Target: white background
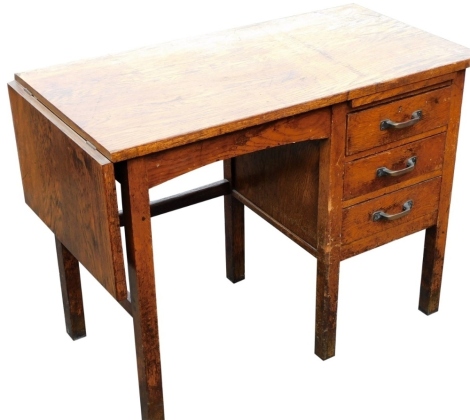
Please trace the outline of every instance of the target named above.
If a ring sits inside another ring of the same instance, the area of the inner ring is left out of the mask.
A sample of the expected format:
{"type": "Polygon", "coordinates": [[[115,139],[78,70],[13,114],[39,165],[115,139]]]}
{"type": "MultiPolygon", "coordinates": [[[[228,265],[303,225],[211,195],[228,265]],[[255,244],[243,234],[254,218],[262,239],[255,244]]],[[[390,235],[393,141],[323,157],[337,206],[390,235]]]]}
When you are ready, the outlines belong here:
{"type": "MultiPolygon", "coordinates": [[[[222,198],[154,219],[153,228],[166,416],[168,420],[202,419],[207,420],[303,420],[315,418],[406,419],[469,419],[470,352],[468,302],[470,291],[468,268],[470,228],[467,207],[470,117],[470,88],[464,100],[440,312],[428,318],[417,310],[423,240],[422,232],[342,263],[339,304],[336,357],[323,363],[314,353],[315,259],[252,213],[246,212],[246,280],[234,286],[225,278],[222,198]]],[[[28,0],[2,6],[0,32],[0,80],[4,87],[0,100],[1,159],[1,213],[0,392],[0,419],[140,419],[140,409],[131,318],[84,269],[82,275],[88,337],[74,343],[65,332],[53,235],[24,203],[6,87],[14,73],[125,50],[140,46],[344,4],[340,1],[221,1],[123,2],[28,0]]],[[[359,1],[360,4],[469,47],[468,17],[461,2],[371,1],[359,1]]],[[[163,186],[152,195],[158,196],[221,179],[221,167],[215,165],[163,186]]]]}

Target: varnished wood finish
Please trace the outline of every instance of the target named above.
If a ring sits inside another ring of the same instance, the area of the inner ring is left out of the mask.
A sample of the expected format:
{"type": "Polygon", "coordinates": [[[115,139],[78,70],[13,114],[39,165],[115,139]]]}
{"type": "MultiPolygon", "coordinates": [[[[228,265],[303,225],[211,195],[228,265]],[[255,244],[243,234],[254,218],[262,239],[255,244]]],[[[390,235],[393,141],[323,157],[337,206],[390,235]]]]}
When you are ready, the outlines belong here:
{"type": "MultiPolygon", "coordinates": [[[[226,277],[234,283],[245,279],[245,235],[244,212],[244,205],[232,194],[224,196],[225,243],[226,265],[226,277]]],[[[223,166],[224,176],[230,183],[232,192],[236,185],[236,175],[235,158],[224,160],[223,166]]]]}
{"type": "Polygon", "coordinates": [[[335,356],[336,330],[341,242],[342,206],[341,206],[343,186],[344,155],[346,136],[346,115],[349,109],[345,103],[332,108],[331,131],[331,140],[321,142],[320,149],[319,175],[318,214],[317,226],[318,230],[318,247],[316,297],[315,353],[323,360],[335,356]]]}
{"type": "Polygon", "coordinates": [[[456,73],[450,73],[437,77],[399,86],[395,88],[354,99],[350,101],[351,107],[356,108],[373,103],[376,105],[389,100],[392,98],[395,100],[413,94],[418,94],[423,91],[441,87],[449,86],[452,82],[452,79],[455,77],[456,73]]]}
{"type": "Polygon", "coordinates": [[[318,175],[320,141],[307,141],[290,145],[273,148],[263,151],[242,156],[235,159],[235,164],[237,176],[235,190],[261,211],[260,215],[266,215],[284,227],[282,231],[291,233],[300,238],[312,247],[317,248],[318,175]],[[279,173],[284,174],[279,177],[279,173]]]}
{"type": "Polygon", "coordinates": [[[390,235],[393,237],[395,228],[400,224],[407,222],[413,219],[422,217],[427,214],[434,213],[437,209],[440,193],[441,177],[437,177],[430,180],[401,189],[397,191],[350,207],[343,210],[342,230],[342,243],[347,244],[368,236],[376,235],[385,230],[389,230],[390,235]],[[391,221],[384,220],[372,221],[372,214],[377,211],[381,210],[389,214],[396,214],[403,211],[403,204],[409,200],[413,200],[413,205],[410,212],[402,218],[391,221]]]}
{"type": "Polygon", "coordinates": [[[444,259],[446,239],[454,169],[457,144],[463,90],[465,74],[462,70],[457,76],[454,81],[452,88],[452,100],[447,135],[442,178],[442,183],[439,200],[437,221],[435,226],[427,229],[424,250],[423,265],[419,303],[419,309],[426,314],[430,314],[438,311],[444,259]]]}
{"type": "Polygon", "coordinates": [[[350,114],[348,118],[348,139],[347,146],[348,154],[351,154],[386,144],[446,125],[448,121],[450,104],[451,88],[447,87],[410,97],[350,114]],[[396,129],[380,130],[381,121],[389,119],[395,122],[402,122],[410,120],[412,113],[418,110],[422,110],[422,119],[412,126],[402,129],[396,129]]]}
{"type": "Polygon", "coordinates": [[[374,196],[378,196],[395,189],[407,186],[420,180],[434,176],[439,175],[442,168],[442,162],[444,158],[444,151],[446,135],[444,133],[426,139],[408,144],[404,146],[395,148],[354,162],[349,162],[345,165],[344,182],[344,191],[343,200],[347,200],[355,197],[368,195],[367,198],[372,198],[369,193],[374,193],[374,196]],[[416,161],[415,168],[409,173],[395,177],[389,176],[377,176],[377,168],[386,167],[391,170],[396,171],[406,168],[406,161],[414,156],[416,157],[416,161]]]}
{"type": "Polygon", "coordinates": [[[64,245],[117,300],[125,298],[127,292],[125,278],[113,165],[99,153],[86,145],[85,141],[36,100],[25,92],[19,83],[13,82],[9,85],[9,90],[25,198],[26,202],[64,245]]]}
{"type": "Polygon", "coordinates": [[[445,236],[439,235],[436,223],[427,229],[426,229],[423,258],[422,273],[418,309],[427,315],[430,315],[438,311],[439,306],[444,256],[441,252],[442,248],[442,243],[445,242],[445,236]],[[438,243],[438,236],[440,240],[438,243]]]}
{"type": "MultiPolygon", "coordinates": [[[[151,217],[159,215],[189,206],[222,196],[230,193],[230,184],[228,180],[222,180],[217,182],[182,193],[178,194],[158,200],[150,201],[150,211],[151,217]]],[[[122,211],[119,211],[120,225],[124,227],[124,216],[122,211]]]]}
{"type": "Polygon", "coordinates": [[[77,340],[86,336],[86,328],[82,294],[80,274],[78,260],[62,244],[56,237],[56,247],[62,295],[66,328],[67,332],[73,340],[77,340]]]}
{"type": "Polygon", "coordinates": [[[114,162],[144,155],[308,111],[439,76],[463,69],[469,65],[469,50],[432,35],[356,5],[349,5],[272,21],[115,55],[17,75],[17,79],[78,133],[91,142],[107,157],[114,162]]]}
{"type": "Polygon", "coordinates": [[[370,149],[359,152],[352,155],[347,155],[345,159],[346,162],[350,162],[365,157],[375,154],[388,151],[392,148],[394,148],[423,139],[429,137],[442,133],[446,132],[448,126],[442,126],[432,130],[412,136],[397,140],[390,144],[387,144],[370,149]]]}
{"type": "Polygon", "coordinates": [[[143,420],[164,420],[164,416],[151,226],[151,214],[159,214],[215,196],[225,194],[225,216],[227,276],[234,282],[245,278],[244,206],[249,207],[317,258],[315,353],[323,360],[335,355],[340,261],[423,229],[427,229],[424,254],[419,309],[428,314],[438,309],[464,75],[462,70],[470,65],[470,50],[355,5],[316,12],[112,56],[18,75],[9,87],[26,201],[56,235],[67,328],[74,338],[85,330],[77,259],[88,269],[133,317],[142,414],[143,420]],[[223,160],[225,181],[208,188],[150,203],[148,189],[202,166],[223,160]],[[131,299],[127,298],[115,187],[115,167],[122,186],[122,223],[125,227],[131,299]],[[399,179],[376,179],[375,172],[380,165],[399,170],[409,155],[418,155],[417,170],[399,179]],[[407,121],[418,108],[424,116],[416,125],[400,130],[379,130],[381,120],[407,121]],[[406,200],[413,200],[412,212],[399,220],[372,222],[373,211],[400,212],[406,200]]]}
{"type": "Polygon", "coordinates": [[[348,162],[345,166],[344,194],[343,201],[368,194],[367,199],[382,195],[395,189],[404,187],[433,176],[440,175],[443,161],[446,133],[434,136],[380,153],[356,161],[348,162]],[[406,168],[406,162],[411,157],[417,158],[414,170],[406,174],[395,177],[389,176],[377,176],[377,168],[386,167],[391,170],[400,170],[406,168]]]}
{"type": "Polygon", "coordinates": [[[314,256],[317,256],[317,249],[300,237],[288,229],[282,224],[245,197],[246,196],[239,194],[235,189],[232,193],[235,198],[259,216],[265,220],[284,234],[293,241],[303,248],[308,252],[314,256]]]}
{"type": "MultiPolygon", "coordinates": [[[[342,245],[341,250],[341,261],[346,259],[388,243],[414,233],[418,232],[431,226],[436,223],[437,215],[437,211],[434,211],[419,218],[415,218],[408,222],[404,221],[396,226],[392,229],[387,229],[380,231],[373,235],[367,236],[350,243],[342,245]]],[[[396,259],[392,260],[396,262],[396,259]]]]}
{"type": "Polygon", "coordinates": [[[329,134],[329,109],[321,109],[307,113],[238,131],[234,133],[218,136],[210,139],[149,155],[146,159],[150,188],[172,178],[216,161],[229,159],[238,156],[282,145],[314,139],[327,138],[329,134]]]}
{"type": "Polygon", "coordinates": [[[132,308],[132,304],[131,299],[129,291],[128,294],[127,298],[119,301],[119,303],[123,308],[129,315],[133,316],[132,308]]]}
{"type": "Polygon", "coordinates": [[[149,192],[145,161],[141,157],[128,162],[123,178],[122,189],[122,195],[129,275],[129,279],[138,369],[142,417],[143,420],[164,420],[163,396],[160,359],[156,297],[151,228],[151,220],[149,204],[149,192]]]}

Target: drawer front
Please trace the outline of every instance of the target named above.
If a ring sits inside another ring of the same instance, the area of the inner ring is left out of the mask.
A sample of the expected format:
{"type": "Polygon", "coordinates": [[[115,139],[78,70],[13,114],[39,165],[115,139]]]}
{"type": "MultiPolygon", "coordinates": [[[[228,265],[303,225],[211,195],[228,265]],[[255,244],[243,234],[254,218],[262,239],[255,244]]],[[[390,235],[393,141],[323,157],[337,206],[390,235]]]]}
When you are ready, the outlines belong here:
{"type": "Polygon", "coordinates": [[[446,87],[428,92],[349,114],[348,119],[347,154],[349,155],[423,133],[436,128],[447,125],[450,106],[451,87],[446,87]],[[398,127],[394,129],[390,123],[398,123],[398,127]],[[416,116],[417,111],[421,111],[421,117],[416,116]]]}
{"type": "Polygon", "coordinates": [[[437,135],[380,153],[345,164],[344,193],[344,200],[350,199],[396,185],[399,189],[401,183],[419,178],[423,179],[426,175],[437,176],[436,171],[441,171],[444,155],[446,132],[437,135]],[[389,174],[387,170],[394,171],[389,174]]]}
{"type": "Polygon", "coordinates": [[[397,191],[344,209],[343,213],[342,236],[342,245],[347,244],[372,235],[376,235],[386,231],[390,232],[390,240],[394,240],[395,228],[399,225],[417,219],[437,211],[440,192],[441,177],[438,177],[401,189],[397,191]],[[389,215],[403,214],[403,216],[394,220],[388,220],[384,217],[378,217],[377,212],[383,212],[389,215]],[[412,201],[411,209],[405,212],[405,203],[412,201]]]}

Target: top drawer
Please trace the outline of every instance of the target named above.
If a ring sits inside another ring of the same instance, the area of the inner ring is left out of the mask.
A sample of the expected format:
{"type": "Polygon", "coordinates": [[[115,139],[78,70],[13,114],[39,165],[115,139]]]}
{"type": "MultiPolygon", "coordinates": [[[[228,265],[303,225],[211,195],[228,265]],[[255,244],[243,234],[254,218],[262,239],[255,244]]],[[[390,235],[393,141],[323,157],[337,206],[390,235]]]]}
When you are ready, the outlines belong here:
{"type": "Polygon", "coordinates": [[[450,105],[451,89],[450,86],[395,101],[356,112],[350,113],[348,117],[347,155],[349,155],[419,134],[442,126],[447,125],[450,105]],[[385,120],[398,125],[394,127],[385,120]],[[417,115],[420,110],[420,116],[417,115]]]}

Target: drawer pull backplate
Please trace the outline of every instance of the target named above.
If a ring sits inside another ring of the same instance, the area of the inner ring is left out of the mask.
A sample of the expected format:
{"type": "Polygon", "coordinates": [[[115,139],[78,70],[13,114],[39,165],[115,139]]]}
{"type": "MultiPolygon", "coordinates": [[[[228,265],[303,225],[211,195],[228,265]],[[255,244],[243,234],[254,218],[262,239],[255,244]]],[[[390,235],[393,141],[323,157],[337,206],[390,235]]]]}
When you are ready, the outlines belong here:
{"type": "Polygon", "coordinates": [[[384,220],[391,221],[401,218],[407,215],[411,210],[413,205],[413,201],[411,200],[407,200],[403,205],[403,211],[399,213],[395,214],[388,214],[382,211],[377,211],[372,214],[372,220],[375,222],[380,220],[384,220]]]}
{"type": "Polygon", "coordinates": [[[406,167],[402,169],[398,170],[391,170],[385,167],[382,167],[378,168],[376,172],[378,177],[389,176],[395,177],[399,176],[404,175],[414,170],[416,164],[417,158],[418,157],[414,156],[406,160],[406,167]]]}
{"type": "Polygon", "coordinates": [[[380,130],[382,131],[386,130],[390,128],[397,129],[401,129],[406,128],[412,126],[422,119],[422,112],[421,110],[417,110],[412,113],[411,118],[410,120],[403,122],[393,122],[392,120],[388,119],[381,121],[380,126],[380,130]]]}

